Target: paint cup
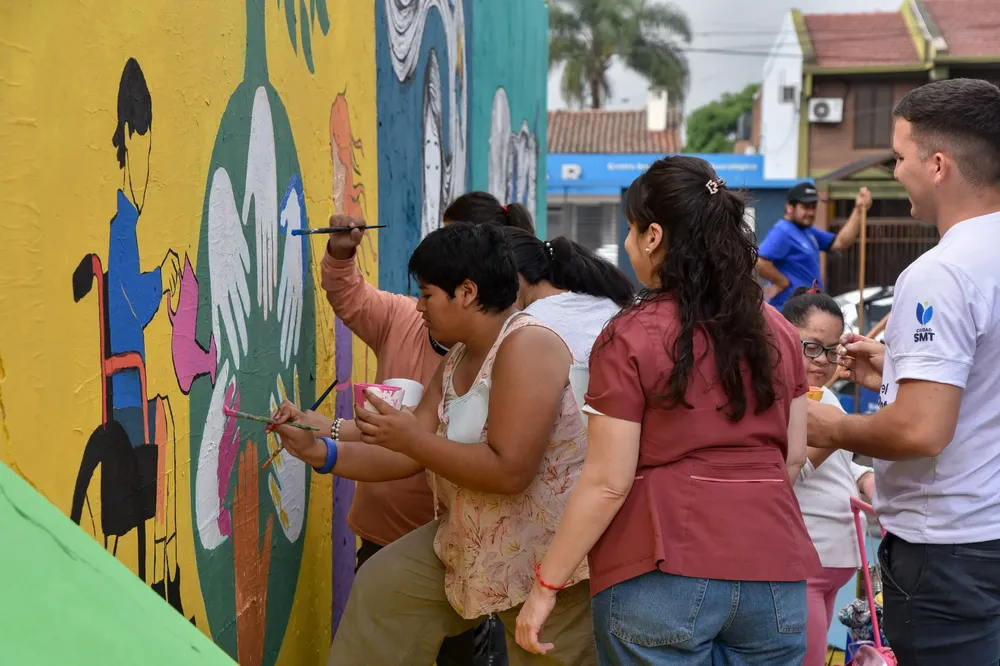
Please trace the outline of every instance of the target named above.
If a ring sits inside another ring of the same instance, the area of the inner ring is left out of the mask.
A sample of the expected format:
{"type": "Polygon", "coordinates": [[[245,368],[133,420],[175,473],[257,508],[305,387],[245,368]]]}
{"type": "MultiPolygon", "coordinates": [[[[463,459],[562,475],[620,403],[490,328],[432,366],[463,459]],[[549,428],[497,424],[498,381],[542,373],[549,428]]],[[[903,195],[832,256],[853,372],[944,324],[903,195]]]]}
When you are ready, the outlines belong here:
{"type": "Polygon", "coordinates": [[[420,383],[413,380],[402,378],[387,379],[383,383],[384,386],[395,387],[403,389],[402,406],[410,408],[415,408],[421,400],[424,388],[420,383]]]}
{"type": "Polygon", "coordinates": [[[368,400],[365,394],[365,390],[370,390],[396,410],[400,410],[403,404],[404,389],[396,386],[392,386],[384,384],[356,383],[354,386],[354,396],[355,404],[361,406],[370,411],[377,411],[368,400]]]}
{"type": "Polygon", "coordinates": [[[822,401],[823,395],[823,389],[818,387],[810,386],[809,390],[806,394],[809,400],[818,401],[816,402],[822,401]]]}

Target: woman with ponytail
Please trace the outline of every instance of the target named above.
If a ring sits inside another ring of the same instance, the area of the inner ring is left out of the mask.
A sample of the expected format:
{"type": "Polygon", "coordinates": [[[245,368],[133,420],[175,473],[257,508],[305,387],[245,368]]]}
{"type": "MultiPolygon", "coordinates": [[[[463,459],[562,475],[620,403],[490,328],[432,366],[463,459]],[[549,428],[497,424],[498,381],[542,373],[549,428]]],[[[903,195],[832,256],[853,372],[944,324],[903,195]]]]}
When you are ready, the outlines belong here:
{"type": "Polygon", "coordinates": [[[517,304],[522,310],[554,328],[566,341],[578,363],[587,363],[595,339],[611,318],[622,308],[630,304],[635,296],[633,286],[618,268],[582,246],[564,237],[543,241],[522,229],[506,227],[504,233],[513,253],[518,270],[520,283],[517,304]]]}
{"type": "Polygon", "coordinates": [[[561,589],[584,557],[589,559],[595,637],[601,664],[725,664],[800,666],[806,651],[806,579],[820,568],[791,487],[806,459],[806,377],[798,332],[766,303],[755,275],[756,245],[744,221],[745,204],[740,194],[728,188],[706,161],[686,155],[659,159],[631,185],[624,202],[630,231],[624,245],[636,274],[646,289],[603,330],[590,357],[590,378],[584,410],[590,415],[586,459],[549,550],[536,569],[536,582],[517,620],[516,639],[526,650],[544,654],[552,645],[539,643],[539,635],[561,589]]]}
{"type": "Polygon", "coordinates": [[[475,223],[484,223],[491,222],[504,227],[511,227],[521,229],[534,234],[534,227],[530,213],[526,207],[517,203],[502,205],[493,195],[483,191],[474,191],[461,195],[452,202],[444,212],[443,217],[444,224],[459,221],[475,223]]]}

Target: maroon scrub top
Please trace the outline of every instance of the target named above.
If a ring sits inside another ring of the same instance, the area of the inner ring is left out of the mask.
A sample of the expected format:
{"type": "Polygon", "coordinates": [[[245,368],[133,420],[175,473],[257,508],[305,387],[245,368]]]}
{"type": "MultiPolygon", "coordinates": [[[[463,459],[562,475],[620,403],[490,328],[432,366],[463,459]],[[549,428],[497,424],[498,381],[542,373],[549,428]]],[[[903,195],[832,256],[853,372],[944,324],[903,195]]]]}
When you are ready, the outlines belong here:
{"type": "Polygon", "coordinates": [[[604,415],[641,424],[639,459],[634,484],[623,505],[589,555],[592,594],[652,570],[689,577],[741,581],[803,581],[820,569],[820,561],[809,537],[785,469],[790,402],[808,391],[799,333],[771,305],[761,306],[773,339],[772,364],[777,401],[768,409],[757,415],[748,369],[744,363],[742,374],[748,397],[747,413],[739,422],[731,422],[721,408],[728,403],[708,338],[695,332],[695,363],[686,397],[693,408],[664,406],[663,398],[673,364],[669,354],[680,326],[676,306],[668,296],[649,301],[613,321],[596,341],[590,360],[590,381],[585,404],[604,415]]]}

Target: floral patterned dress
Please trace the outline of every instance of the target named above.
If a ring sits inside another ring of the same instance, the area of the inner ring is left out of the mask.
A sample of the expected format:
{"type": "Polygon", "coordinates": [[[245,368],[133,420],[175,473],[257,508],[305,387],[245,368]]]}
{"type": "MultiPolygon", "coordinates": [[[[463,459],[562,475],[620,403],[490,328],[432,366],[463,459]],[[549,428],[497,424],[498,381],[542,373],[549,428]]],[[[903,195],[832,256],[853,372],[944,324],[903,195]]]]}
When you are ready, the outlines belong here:
{"type": "MultiPolygon", "coordinates": [[[[435,551],[446,568],[445,587],[449,602],[462,617],[472,619],[517,607],[524,602],[535,579],[535,566],[544,556],[560,523],[570,491],[580,475],[586,452],[586,429],[578,406],[568,384],[563,393],[561,408],[536,477],[527,489],[514,496],[477,492],[459,486],[428,471],[429,483],[446,511],[441,517],[434,544],[435,551]]],[[[439,407],[439,436],[446,437],[448,432],[448,406],[458,398],[453,385],[454,370],[465,354],[465,346],[457,345],[446,361],[443,378],[444,397],[439,407]]],[[[488,385],[496,354],[504,337],[525,326],[546,326],[529,315],[517,313],[508,321],[485,360],[470,390],[483,381],[488,385]]],[[[568,582],[567,586],[589,579],[588,567],[585,559],[568,582]]],[[[480,435],[480,443],[487,443],[488,420],[480,435]]]]}

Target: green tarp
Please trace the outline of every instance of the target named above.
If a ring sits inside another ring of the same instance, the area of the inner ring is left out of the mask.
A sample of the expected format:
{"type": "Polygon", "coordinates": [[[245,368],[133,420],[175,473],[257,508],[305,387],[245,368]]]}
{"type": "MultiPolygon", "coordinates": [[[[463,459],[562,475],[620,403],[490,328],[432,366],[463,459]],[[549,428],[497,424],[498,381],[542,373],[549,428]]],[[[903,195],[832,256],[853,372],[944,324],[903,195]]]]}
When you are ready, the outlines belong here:
{"type": "Polygon", "coordinates": [[[0,462],[0,664],[7,666],[114,666],[136,664],[147,666],[235,666],[226,654],[82,530],[6,466],[0,462]]]}

